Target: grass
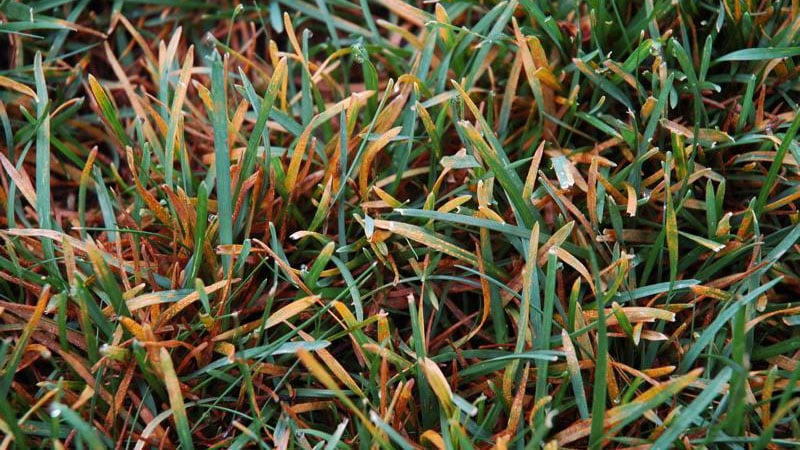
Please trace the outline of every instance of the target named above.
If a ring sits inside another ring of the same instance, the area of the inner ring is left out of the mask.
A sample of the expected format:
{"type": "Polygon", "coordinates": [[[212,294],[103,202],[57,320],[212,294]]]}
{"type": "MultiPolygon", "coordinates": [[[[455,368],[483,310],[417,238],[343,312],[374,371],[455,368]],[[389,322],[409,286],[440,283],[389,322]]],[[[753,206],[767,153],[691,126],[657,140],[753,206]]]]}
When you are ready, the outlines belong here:
{"type": "Polygon", "coordinates": [[[800,210],[800,26],[798,2],[628,0],[543,2],[529,1],[282,0],[270,2],[0,0],[0,132],[0,200],[5,210],[0,222],[0,448],[327,448],[737,448],[768,449],[800,447],[800,334],[800,210]]]}

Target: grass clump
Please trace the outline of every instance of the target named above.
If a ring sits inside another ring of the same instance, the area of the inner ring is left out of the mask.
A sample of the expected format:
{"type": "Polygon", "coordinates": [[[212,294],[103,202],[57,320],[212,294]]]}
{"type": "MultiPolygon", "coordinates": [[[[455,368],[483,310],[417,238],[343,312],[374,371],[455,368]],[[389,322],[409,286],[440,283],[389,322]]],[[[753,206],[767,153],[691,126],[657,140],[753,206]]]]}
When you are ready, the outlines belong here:
{"type": "Polygon", "coordinates": [[[800,36],[797,2],[631,0],[539,2],[529,0],[428,2],[389,0],[222,2],[41,0],[26,2],[0,1],[4,64],[0,74],[1,183],[0,241],[0,448],[438,448],[784,448],[798,445],[799,266],[800,36]]]}

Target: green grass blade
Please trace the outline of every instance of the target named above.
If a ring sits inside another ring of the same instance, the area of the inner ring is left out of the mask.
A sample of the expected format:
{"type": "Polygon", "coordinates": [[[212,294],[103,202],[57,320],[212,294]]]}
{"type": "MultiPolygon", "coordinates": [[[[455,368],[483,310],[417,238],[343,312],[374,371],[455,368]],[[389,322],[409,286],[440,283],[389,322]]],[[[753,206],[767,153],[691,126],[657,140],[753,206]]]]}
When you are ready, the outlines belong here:
{"type": "MultiPolygon", "coordinates": [[[[212,116],[215,156],[214,164],[216,176],[217,217],[219,225],[218,229],[219,237],[218,241],[220,245],[229,245],[233,243],[233,198],[231,192],[230,157],[228,143],[228,128],[226,90],[224,82],[223,65],[220,55],[215,51],[211,59],[212,68],[212,97],[213,105],[212,116]]],[[[222,266],[225,274],[231,268],[231,255],[222,255],[222,266]]]]}

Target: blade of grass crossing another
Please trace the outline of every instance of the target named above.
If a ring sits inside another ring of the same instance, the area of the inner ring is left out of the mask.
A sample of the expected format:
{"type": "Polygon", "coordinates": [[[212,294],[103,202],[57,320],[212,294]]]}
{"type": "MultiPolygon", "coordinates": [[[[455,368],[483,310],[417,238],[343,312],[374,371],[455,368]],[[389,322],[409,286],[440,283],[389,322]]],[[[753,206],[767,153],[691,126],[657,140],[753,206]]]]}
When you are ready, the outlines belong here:
{"type": "Polygon", "coordinates": [[[521,195],[524,187],[522,182],[517,173],[508,168],[509,163],[504,161],[503,155],[487,144],[481,136],[478,130],[468,122],[462,121],[459,126],[463,133],[465,138],[494,173],[497,179],[503,188],[516,213],[520,216],[525,227],[531,227],[536,220],[533,210],[521,195]]]}
{"type": "Polygon", "coordinates": [[[457,82],[451,81],[452,85],[456,88],[467,107],[473,115],[480,126],[484,137],[468,122],[462,121],[457,123],[464,131],[466,137],[493,171],[506,192],[516,212],[521,218],[525,228],[531,228],[534,222],[540,219],[539,213],[526,202],[521,195],[523,191],[523,183],[516,172],[507,168],[511,163],[501,143],[490,126],[468,94],[457,82]],[[484,141],[483,137],[489,140],[489,145],[484,141]]]}
{"type": "Polygon", "coordinates": [[[784,164],[784,159],[797,134],[800,129],[800,112],[795,112],[794,118],[789,128],[782,138],[781,143],[776,153],[760,191],[758,197],[754,210],[757,217],[760,217],[768,198],[769,194],[773,189],[778,177],[778,173],[784,164]]]}
{"type": "MultiPolygon", "coordinates": [[[[665,383],[652,387],[626,404],[608,410],[605,417],[606,424],[610,426],[609,433],[616,433],[627,424],[669,400],[688,387],[697,380],[700,370],[696,370],[689,374],[675,378],[665,383]]],[[[555,440],[561,445],[568,444],[588,436],[591,419],[578,421],[555,436],[555,440]]]]}
{"type": "MultiPolygon", "coordinates": [[[[250,175],[255,165],[258,143],[263,138],[265,146],[269,146],[269,137],[266,125],[281,83],[286,73],[287,61],[284,56],[275,68],[259,108],[257,119],[247,144],[242,164],[241,174],[237,183],[233,198],[238,199],[243,183],[250,175]]],[[[240,73],[244,77],[244,73],[240,73]]]]}
{"type": "Polygon", "coordinates": [[[380,437],[373,424],[364,413],[349,397],[345,395],[331,375],[328,372],[316,359],[309,351],[300,347],[297,351],[297,357],[307,369],[309,374],[327,389],[333,392],[340,401],[345,404],[367,429],[375,440],[382,446],[386,447],[385,440],[380,437]]]}
{"type": "Polygon", "coordinates": [[[69,408],[68,406],[58,402],[53,402],[50,406],[50,413],[51,417],[57,417],[61,418],[69,424],[69,426],[77,432],[77,438],[82,441],[90,450],[104,450],[110,447],[101,440],[97,431],[94,427],[87,423],[82,419],[81,415],[69,408]]]}
{"type": "Polygon", "coordinates": [[[422,244],[437,251],[447,254],[462,261],[469,263],[474,267],[479,266],[475,255],[461,248],[437,234],[428,231],[418,226],[399,222],[380,220],[374,220],[375,227],[381,229],[386,230],[422,244]]]}
{"type": "MultiPolygon", "coordinates": [[[[715,398],[725,389],[725,385],[731,376],[731,369],[726,367],[710,382],[706,386],[692,403],[678,414],[663,434],[653,444],[651,450],[659,450],[673,448],[673,444],[680,436],[691,424],[699,419],[700,415],[715,398]]],[[[741,401],[741,399],[731,399],[731,401],[741,401]]]]}
{"type": "Polygon", "coordinates": [[[641,158],[649,149],[653,137],[658,128],[657,126],[666,108],[668,98],[671,91],[675,76],[675,74],[671,73],[664,84],[661,88],[656,104],[648,119],[644,134],[637,148],[637,157],[634,162],[634,166],[628,177],[629,182],[631,182],[635,191],[639,192],[641,188],[641,182],[642,172],[640,168],[642,163],[641,158]]]}
{"type": "Polygon", "coordinates": [[[681,372],[686,372],[715,337],[717,332],[729,321],[730,321],[739,310],[766,292],[771,288],[780,282],[783,278],[776,278],[762,285],[728,306],[719,313],[715,317],[711,324],[706,327],[700,336],[689,349],[684,356],[680,368],[681,372]]]}

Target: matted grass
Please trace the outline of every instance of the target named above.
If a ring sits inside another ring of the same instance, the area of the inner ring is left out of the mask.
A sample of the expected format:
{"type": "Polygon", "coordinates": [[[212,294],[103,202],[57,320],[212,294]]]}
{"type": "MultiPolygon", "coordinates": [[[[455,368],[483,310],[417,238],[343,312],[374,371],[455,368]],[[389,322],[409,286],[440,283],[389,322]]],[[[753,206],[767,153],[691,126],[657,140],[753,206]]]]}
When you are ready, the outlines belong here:
{"type": "Polygon", "coordinates": [[[0,69],[0,202],[5,206],[0,226],[0,448],[440,448],[783,448],[800,446],[799,393],[800,197],[800,19],[798,2],[632,0],[534,1],[285,0],[266,2],[4,0],[0,2],[2,62],[0,69]]]}

